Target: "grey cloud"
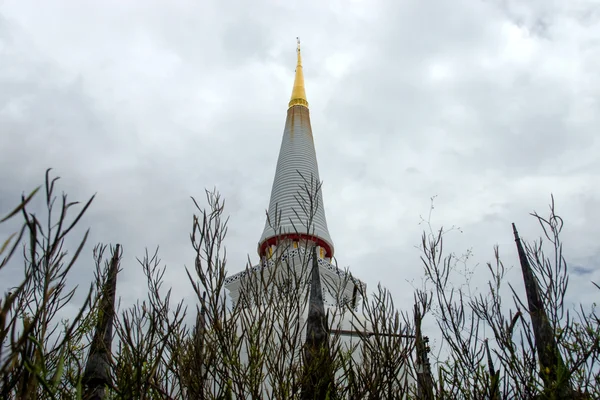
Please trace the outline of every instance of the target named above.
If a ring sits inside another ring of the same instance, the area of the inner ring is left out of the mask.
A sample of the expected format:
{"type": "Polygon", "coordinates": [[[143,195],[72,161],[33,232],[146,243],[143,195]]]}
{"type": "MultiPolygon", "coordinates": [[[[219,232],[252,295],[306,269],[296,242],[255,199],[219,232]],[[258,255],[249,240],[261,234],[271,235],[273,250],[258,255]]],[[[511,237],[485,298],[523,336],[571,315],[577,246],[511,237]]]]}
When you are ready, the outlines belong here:
{"type": "Polygon", "coordinates": [[[575,266],[570,269],[576,274],[581,275],[588,275],[592,273],[596,268],[580,266],[575,266]]]}

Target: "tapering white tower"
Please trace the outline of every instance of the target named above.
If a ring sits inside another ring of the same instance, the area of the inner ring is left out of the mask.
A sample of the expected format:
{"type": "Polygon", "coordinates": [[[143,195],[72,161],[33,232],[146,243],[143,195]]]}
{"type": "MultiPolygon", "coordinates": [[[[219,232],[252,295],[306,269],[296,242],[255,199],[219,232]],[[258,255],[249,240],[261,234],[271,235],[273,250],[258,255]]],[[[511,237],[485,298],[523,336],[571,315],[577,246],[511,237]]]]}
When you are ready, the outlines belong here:
{"type": "MultiPolygon", "coordinates": [[[[339,269],[331,263],[334,252],[334,246],[328,229],[317,161],[304,82],[300,45],[298,40],[297,53],[297,62],[291,99],[288,105],[287,116],[272,188],[266,223],[258,244],[258,253],[261,259],[260,264],[253,267],[251,271],[243,271],[226,278],[225,283],[235,304],[239,298],[240,282],[247,274],[266,268],[273,268],[275,263],[273,255],[287,259],[304,255],[308,249],[316,245],[320,272],[326,282],[330,283],[329,287],[340,287],[335,283],[344,281],[347,277],[345,272],[339,269]]],[[[353,285],[344,285],[343,293],[333,295],[337,300],[330,300],[331,305],[343,298],[347,300],[356,296],[355,285],[360,285],[364,294],[365,286],[363,282],[352,279],[353,285]]]]}
{"type": "Polygon", "coordinates": [[[297,54],[297,62],[294,85],[290,101],[271,194],[268,212],[268,216],[263,233],[260,239],[258,251],[260,256],[268,256],[269,250],[274,245],[287,239],[293,241],[310,240],[315,242],[320,248],[320,254],[322,258],[332,258],[334,247],[328,230],[322,193],[319,186],[320,180],[318,166],[305,90],[300,45],[298,41],[297,54]],[[299,195],[306,186],[314,188],[316,192],[314,197],[316,201],[312,213],[309,207],[299,207],[299,195]]]}

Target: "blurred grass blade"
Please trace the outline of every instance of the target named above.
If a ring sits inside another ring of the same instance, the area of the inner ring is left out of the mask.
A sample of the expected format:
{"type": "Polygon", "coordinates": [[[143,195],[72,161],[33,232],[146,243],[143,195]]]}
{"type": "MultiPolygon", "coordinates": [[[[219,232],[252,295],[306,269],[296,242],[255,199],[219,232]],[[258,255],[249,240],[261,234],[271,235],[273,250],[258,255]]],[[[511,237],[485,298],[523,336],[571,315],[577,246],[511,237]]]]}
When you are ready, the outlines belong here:
{"type": "Polygon", "coordinates": [[[4,218],[0,220],[0,224],[1,223],[6,221],[15,215],[22,210],[38,191],[41,187],[42,186],[39,186],[31,192],[28,197],[23,200],[16,208],[5,217],[4,218]]]}
{"type": "Polygon", "coordinates": [[[17,233],[15,231],[14,233],[10,235],[7,239],[2,245],[0,248],[0,254],[1,256],[9,244],[12,239],[16,236],[17,233]]]}
{"type": "Polygon", "coordinates": [[[57,368],[55,373],[52,379],[52,388],[54,392],[56,392],[58,388],[63,374],[65,355],[65,351],[67,346],[62,346],[60,352],[57,368]]]}

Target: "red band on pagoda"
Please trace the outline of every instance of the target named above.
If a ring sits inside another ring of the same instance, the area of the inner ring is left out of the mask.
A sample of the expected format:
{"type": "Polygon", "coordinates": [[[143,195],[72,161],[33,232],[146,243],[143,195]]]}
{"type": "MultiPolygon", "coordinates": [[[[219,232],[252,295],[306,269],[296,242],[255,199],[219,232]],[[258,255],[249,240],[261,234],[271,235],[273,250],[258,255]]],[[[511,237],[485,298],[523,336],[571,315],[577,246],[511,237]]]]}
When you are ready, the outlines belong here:
{"type": "Polygon", "coordinates": [[[325,249],[325,257],[331,257],[332,253],[330,245],[320,238],[316,236],[305,234],[301,234],[295,233],[293,234],[284,234],[275,236],[267,239],[260,244],[259,250],[259,254],[264,255],[265,250],[268,246],[275,245],[282,242],[286,240],[296,241],[307,240],[315,242],[319,246],[325,249]]]}

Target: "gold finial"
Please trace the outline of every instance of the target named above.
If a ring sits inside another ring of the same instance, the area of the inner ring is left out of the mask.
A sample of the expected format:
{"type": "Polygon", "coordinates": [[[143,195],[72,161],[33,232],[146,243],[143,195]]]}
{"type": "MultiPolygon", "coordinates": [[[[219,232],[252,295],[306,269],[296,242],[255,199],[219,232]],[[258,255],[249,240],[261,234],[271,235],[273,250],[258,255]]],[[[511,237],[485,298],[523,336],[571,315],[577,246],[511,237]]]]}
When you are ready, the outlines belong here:
{"type": "Polygon", "coordinates": [[[305,91],[302,65],[301,58],[300,45],[300,41],[297,36],[297,64],[295,72],[295,79],[291,99],[289,103],[289,107],[296,105],[300,105],[308,108],[308,103],[306,99],[306,95],[305,91]]]}

